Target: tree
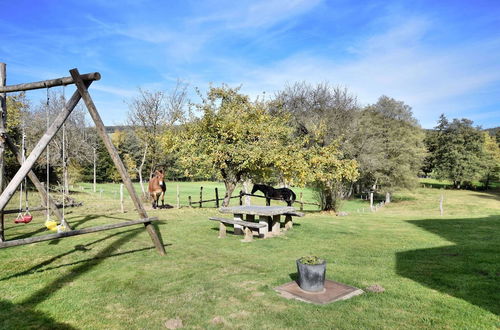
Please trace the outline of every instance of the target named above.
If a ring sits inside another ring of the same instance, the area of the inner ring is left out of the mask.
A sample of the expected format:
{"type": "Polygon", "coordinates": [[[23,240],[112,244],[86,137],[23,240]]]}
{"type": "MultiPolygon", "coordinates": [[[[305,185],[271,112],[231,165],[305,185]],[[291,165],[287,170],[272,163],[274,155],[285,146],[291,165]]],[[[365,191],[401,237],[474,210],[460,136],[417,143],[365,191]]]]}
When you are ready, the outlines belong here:
{"type": "MultiPolygon", "coordinates": [[[[50,166],[58,170],[61,181],[66,183],[63,187],[67,195],[69,191],[69,183],[70,179],[68,173],[71,163],[73,169],[80,169],[83,164],[90,164],[92,159],[92,147],[87,136],[87,132],[85,115],[86,113],[83,107],[77,106],[72,112],[65,122],[64,125],[50,143],[49,148],[50,154],[49,156],[50,166]],[[63,146],[63,129],[65,137],[63,146]]],[[[50,124],[65,105],[66,101],[64,94],[57,91],[49,93],[49,101],[44,101],[36,108],[29,113],[29,121],[26,117],[24,121],[27,128],[27,149],[33,148],[47,129],[47,120],[50,124]]],[[[46,167],[46,154],[44,153],[38,161],[38,167],[46,167]]]]}
{"type": "Polygon", "coordinates": [[[482,163],[483,175],[481,179],[485,189],[489,189],[491,183],[495,181],[500,179],[500,147],[496,140],[496,138],[491,136],[487,132],[483,132],[483,143],[482,147],[483,151],[482,163]]]}
{"type": "Polygon", "coordinates": [[[346,188],[349,186],[345,183],[354,181],[359,177],[358,169],[358,165],[355,160],[343,159],[342,154],[336,145],[333,143],[323,147],[315,146],[309,149],[306,154],[307,163],[310,170],[309,175],[309,182],[316,192],[322,210],[327,211],[332,210],[336,212],[340,210],[341,201],[345,198],[348,192],[346,188]]]}
{"type": "Polygon", "coordinates": [[[287,116],[272,116],[268,113],[265,102],[259,101],[250,101],[249,97],[240,93],[238,88],[230,88],[225,85],[221,87],[210,87],[206,95],[196,107],[202,114],[202,118],[196,118],[188,124],[180,140],[179,154],[185,169],[190,175],[216,173],[223,179],[226,189],[223,205],[227,206],[237,183],[246,178],[259,178],[266,179],[279,172],[285,181],[291,182],[305,179],[304,163],[294,161],[293,157],[294,151],[301,149],[294,142],[291,136],[293,131],[287,124],[287,116]]]}
{"type": "Polygon", "coordinates": [[[420,170],[425,153],[425,148],[423,142],[424,134],[417,121],[413,116],[410,107],[402,102],[386,96],[381,96],[376,103],[365,108],[362,114],[359,125],[362,135],[358,136],[357,152],[355,156],[360,165],[360,170],[365,182],[369,183],[374,190],[379,184],[386,195],[386,202],[390,202],[390,196],[396,188],[413,188],[417,182],[417,176],[420,170]]]}
{"type": "MultiPolygon", "coordinates": [[[[12,140],[19,145],[19,151],[21,146],[22,134],[23,119],[30,109],[30,103],[26,96],[25,92],[20,92],[22,93],[8,95],[6,100],[8,113],[7,117],[6,128],[7,133],[12,140]]],[[[11,177],[15,174],[19,167],[19,164],[10,149],[6,148],[4,156],[5,176],[7,177],[11,177]]]]}
{"type": "Polygon", "coordinates": [[[472,126],[473,122],[468,119],[454,119],[450,123],[444,115],[440,116],[438,124],[435,128],[436,134],[435,138],[431,145],[432,151],[431,159],[433,164],[435,176],[439,179],[447,179],[452,181],[455,188],[459,189],[474,180],[480,178],[482,172],[481,161],[483,146],[483,137],[479,129],[472,126]]]}
{"type": "MultiPolygon", "coordinates": [[[[304,138],[307,142],[308,152],[315,152],[334,143],[337,157],[341,157],[338,161],[352,159],[355,151],[353,144],[357,132],[356,127],[359,114],[359,108],[356,97],[345,88],[339,87],[332,87],[327,83],[321,83],[314,86],[302,82],[287,86],[284,90],[277,93],[273,101],[272,113],[279,115],[281,111],[290,114],[290,124],[295,130],[295,135],[304,138]]],[[[339,198],[349,197],[352,183],[348,178],[355,176],[345,175],[343,179],[325,184],[317,177],[318,181],[313,180],[312,184],[316,190],[324,188],[324,191],[318,191],[319,200],[325,209],[338,209],[340,202],[339,198]]],[[[336,174],[341,176],[342,171],[336,174]]],[[[327,178],[329,173],[324,173],[327,178]]]]}
{"type": "Polygon", "coordinates": [[[327,83],[321,83],[314,86],[308,84],[304,82],[297,83],[290,86],[286,86],[284,90],[277,93],[273,102],[272,113],[277,114],[284,112],[291,114],[291,124],[296,130],[296,134],[300,136],[307,136],[311,145],[326,146],[335,141],[343,153],[350,152],[350,141],[356,133],[355,129],[359,110],[356,97],[350,93],[347,89],[338,86],[332,87],[327,83]]]}
{"type": "Polygon", "coordinates": [[[164,155],[160,147],[160,138],[166,130],[171,128],[175,124],[184,121],[184,108],[188,101],[187,96],[187,85],[178,80],[176,86],[168,93],[161,91],[156,91],[152,92],[145,90],[139,89],[139,96],[134,99],[129,103],[128,122],[133,128],[138,137],[142,142],[141,150],[148,149],[147,157],[150,164],[150,174],[154,172],[154,167],[158,165],[160,158],[164,155]]]}

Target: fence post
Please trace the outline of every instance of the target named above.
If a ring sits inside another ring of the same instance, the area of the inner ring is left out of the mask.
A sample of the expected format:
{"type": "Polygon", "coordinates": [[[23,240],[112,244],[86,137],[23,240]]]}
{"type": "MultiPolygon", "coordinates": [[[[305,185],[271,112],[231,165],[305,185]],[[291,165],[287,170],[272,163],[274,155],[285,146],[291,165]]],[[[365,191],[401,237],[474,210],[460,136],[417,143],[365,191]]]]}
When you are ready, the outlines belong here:
{"type": "Polygon", "coordinates": [[[370,208],[372,212],[373,210],[373,191],[371,191],[370,194],[370,208]]]}
{"type": "Polygon", "coordinates": [[[241,190],[239,196],[239,205],[242,206],[243,204],[243,200],[242,199],[243,195],[241,190]]]}
{"type": "Polygon", "coordinates": [[[188,196],[189,207],[192,207],[192,200],[191,196],[188,196]]]}
{"type": "Polygon", "coordinates": [[[179,189],[179,185],[177,184],[176,188],[177,192],[176,197],[177,195],[177,207],[179,210],[180,206],[180,200],[179,189]]]}
{"type": "Polygon", "coordinates": [[[215,191],[216,207],[217,208],[219,208],[219,200],[218,189],[216,186],[215,191]]]}
{"type": "Polygon", "coordinates": [[[444,197],[442,193],[441,195],[440,202],[440,215],[443,216],[443,201],[444,197]]]}
{"type": "Polygon", "coordinates": [[[304,206],[303,201],[303,194],[301,191],[299,195],[300,197],[300,211],[303,211],[304,206]]]}
{"type": "Polygon", "coordinates": [[[200,194],[199,207],[202,208],[202,204],[203,200],[202,199],[203,191],[203,187],[200,187],[200,194]]]}
{"type": "Polygon", "coordinates": [[[123,186],[124,186],[122,182],[120,185],[120,198],[121,212],[124,213],[124,205],[123,190],[123,186]]]}

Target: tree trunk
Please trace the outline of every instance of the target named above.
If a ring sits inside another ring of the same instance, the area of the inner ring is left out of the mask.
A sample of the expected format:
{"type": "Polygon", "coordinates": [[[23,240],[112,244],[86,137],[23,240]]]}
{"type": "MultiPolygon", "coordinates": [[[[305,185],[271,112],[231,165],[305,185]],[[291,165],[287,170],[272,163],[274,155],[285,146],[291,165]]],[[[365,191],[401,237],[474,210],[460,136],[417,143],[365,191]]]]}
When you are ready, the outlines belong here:
{"type": "MultiPolygon", "coordinates": [[[[243,182],[244,192],[248,194],[251,190],[250,188],[252,184],[252,180],[250,179],[248,179],[243,182]]],[[[244,200],[244,205],[251,205],[251,196],[245,195],[244,200]]]]}
{"type": "Polygon", "coordinates": [[[225,207],[229,206],[230,199],[233,192],[236,187],[237,183],[237,181],[231,180],[227,180],[227,178],[224,182],[226,190],[225,196],[223,201],[222,206],[225,207]]]}
{"type": "Polygon", "coordinates": [[[323,202],[322,209],[324,211],[329,211],[334,210],[334,199],[332,189],[327,189],[329,188],[325,189],[324,188],[323,195],[323,199],[322,197],[323,202]]]}

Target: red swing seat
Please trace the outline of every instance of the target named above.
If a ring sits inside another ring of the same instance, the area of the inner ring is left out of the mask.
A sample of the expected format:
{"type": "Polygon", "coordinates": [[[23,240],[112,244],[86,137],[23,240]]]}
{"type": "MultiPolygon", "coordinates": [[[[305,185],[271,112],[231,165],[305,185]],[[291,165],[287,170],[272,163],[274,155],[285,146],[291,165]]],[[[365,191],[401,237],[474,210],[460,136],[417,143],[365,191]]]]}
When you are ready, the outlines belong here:
{"type": "Polygon", "coordinates": [[[33,218],[33,216],[27,212],[23,216],[20,212],[14,222],[14,223],[18,224],[19,223],[26,223],[24,224],[31,222],[33,218]]]}

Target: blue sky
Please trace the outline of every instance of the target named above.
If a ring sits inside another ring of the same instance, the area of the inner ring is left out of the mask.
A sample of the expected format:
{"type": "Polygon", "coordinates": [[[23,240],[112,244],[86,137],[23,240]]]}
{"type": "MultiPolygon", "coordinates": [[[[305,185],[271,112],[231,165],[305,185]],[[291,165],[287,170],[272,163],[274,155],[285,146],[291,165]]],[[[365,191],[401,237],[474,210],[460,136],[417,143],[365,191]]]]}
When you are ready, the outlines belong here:
{"type": "MultiPolygon", "coordinates": [[[[126,101],[137,95],[137,89],[169,90],[179,78],[204,91],[210,82],[217,84],[224,82],[232,86],[242,85],[242,92],[255,96],[265,92],[268,96],[296,81],[315,83],[328,81],[332,85],[344,86],[357,96],[361,105],[375,103],[380,95],[387,95],[409,104],[422,127],[434,127],[441,112],[452,118],[468,118],[486,128],[500,125],[500,1],[331,1],[309,0],[225,1],[157,1],[141,0],[31,1],[2,1],[0,61],[7,63],[8,85],[70,75],[68,69],[77,67],[81,73],[99,71],[103,78],[91,86],[91,93],[106,125],[124,124],[128,107],[126,101]]],[[[30,92],[30,97],[36,105],[44,93],[30,92]]]]}

